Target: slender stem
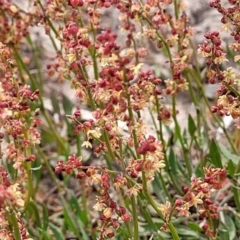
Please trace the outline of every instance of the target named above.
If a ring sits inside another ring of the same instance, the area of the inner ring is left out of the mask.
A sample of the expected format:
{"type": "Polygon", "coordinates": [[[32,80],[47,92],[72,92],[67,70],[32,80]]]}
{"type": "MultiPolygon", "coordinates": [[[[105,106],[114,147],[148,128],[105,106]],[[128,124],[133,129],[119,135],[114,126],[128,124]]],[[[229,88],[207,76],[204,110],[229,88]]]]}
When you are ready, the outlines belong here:
{"type": "MultiPolygon", "coordinates": [[[[31,168],[32,163],[31,162],[27,162],[23,164],[27,173],[27,179],[28,183],[27,184],[28,188],[26,200],[25,199],[24,212],[25,212],[32,197],[34,199],[35,197],[33,185],[32,171],[31,168]]],[[[24,151],[25,157],[28,158],[31,154],[31,150],[29,146],[24,149],[24,151]]],[[[29,139],[28,137],[27,130],[24,128],[22,128],[25,139],[29,139]]]]}
{"type": "Polygon", "coordinates": [[[188,175],[191,176],[192,174],[192,169],[189,157],[188,156],[187,150],[184,144],[184,143],[181,132],[180,127],[177,120],[176,115],[177,114],[176,111],[176,97],[174,94],[172,97],[172,105],[173,115],[173,119],[175,124],[175,128],[177,136],[180,141],[180,142],[182,149],[184,157],[184,158],[188,172],[188,175]]]}
{"type": "Polygon", "coordinates": [[[179,17],[179,5],[178,0],[174,0],[174,9],[176,21],[179,17]]]}
{"type": "MultiPolygon", "coordinates": [[[[172,183],[174,187],[174,189],[176,189],[179,194],[182,194],[182,192],[180,188],[176,182],[174,176],[173,176],[168,162],[167,155],[166,147],[164,141],[163,134],[162,123],[163,122],[159,121],[159,133],[160,137],[163,147],[164,158],[164,162],[165,162],[168,173],[172,181],[172,183]]],[[[157,98],[157,96],[155,96],[156,105],[157,111],[158,112],[160,111],[160,107],[159,102],[157,98]]]]}
{"type": "Polygon", "coordinates": [[[42,108],[42,112],[44,117],[48,124],[54,136],[62,148],[64,149],[65,153],[68,153],[68,151],[63,140],[61,138],[58,133],[57,134],[54,126],[51,120],[46,112],[44,108],[42,108]]]}
{"type": "MultiPolygon", "coordinates": [[[[47,15],[44,14],[44,16],[48,23],[50,27],[53,31],[58,39],[59,37],[60,39],[60,36],[58,32],[55,28],[53,24],[47,15]]],[[[39,4],[41,9],[42,9],[43,13],[45,13],[44,7],[43,6],[40,0],[37,0],[38,4],[39,4]]]]}
{"type": "Polygon", "coordinates": [[[168,199],[172,204],[173,200],[169,193],[169,192],[166,187],[166,183],[165,183],[161,172],[159,173],[158,174],[159,179],[160,177],[161,184],[165,194],[166,194],[166,195],[168,199]]]}
{"type": "Polygon", "coordinates": [[[28,178],[27,182],[28,181],[27,187],[28,185],[27,197],[25,201],[24,209],[24,213],[25,212],[28,206],[31,199],[32,198],[34,198],[33,182],[31,167],[31,163],[27,163],[26,166],[26,170],[28,178]]]}
{"type": "Polygon", "coordinates": [[[233,186],[232,189],[233,194],[235,203],[236,205],[236,209],[237,207],[238,212],[240,212],[240,201],[239,194],[239,190],[233,186]]]}
{"type": "Polygon", "coordinates": [[[177,232],[177,231],[171,222],[167,224],[169,225],[168,226],[174,240],[180,240],[180,238],[177,232]]]}
{"type": "Polygon", "coordinates": [[[78,133],[76,137],[77,143],[77,152],[78,156],[81,156],[81,151],[82,153],[81,148],[81,135],[79,134],[78,133]]]}
{"type": "MultiPolygon", "coordinates": [[[[142,171],[143,190],[144,194],[148,201],[148,202],[154,209],[158,214],[162,220],[164,220],[164,216],[162,212],[159,209],[157,205],[153,199],[152,198],[148,191],[147,186],[147,180],[145,174],[145,173],[146,172],[142,171]]],[[[172,235],[173,239],[174,240],[180,240],[180,239],[177,232],[175,228],[171,222],[168,222],[167,224],[172,235]]]]}
{"type": "Polygon", "coordinates": [[[22,239],[21,236],[19,227],[18,222],[16,216],[14,212],[10,213],[8,213],[8,217],[10,221],[11,222],[13,227],[13,231],[14,239],[16,240],[20,240],[22,239]]]}
{"type": "Polygon", "coordinates": [[[215,121],[223,131],[231,147],[232,151],[236,154],[237,154],[237,152],[230,138],[228,133],[227,133],[226,129],[222,123],[221,125],[221,120],[220,120],[215,116],[216,115],[212,113],[211,108],[211,107],[207,98],[204,93],[203,87],[198,77],[192,69],[188,69],[189,73],[191,74],[197,85],[202,94],[202,96],[204,100],[205,103],[212,114],[212,118],[213,117],[215,121]]]}
{"type": "Polygon", "coordinates": [[[132,235],[132,231],[131,227],[129,223],[124,224],[126,225],[127,229],[130,239],[131,239],[132,235]]]}
{"type": "Polygon", "coordinates": [[[50,164],[49,163],[49,162],[42,150],[39,146],[36,146],[37,151],[47,168],[53,181],[57,187],[59,191],[60,189],[60,192],[62,188],[61,185],[58,180],[55,173],[54,172],[50,164]]]}
{"type": "MultiPolygon", "coordinates": [[[[164,38],[165,37],[162,37],[160,33],[157,31],[156,32],[157,37],[161,40],[163,44],[166,49],[167,53],[170,63],[172,63],[172,56],[168,45],[164,38]]],[[[152,24],[151,20],[149,20],[146,16],[142,16],[143,19],[146,20],[150,27],[154,29],[154,25],[152,24]]]]}
{"type": "Polygon", "coordinates": [[[108,152],[112,159],[113,160],[115,160],[115,156],[112,150],[108,136],[107,132],[105,129],[103,133],[104,140],[106,144],[108,152]]]}
{"type": "Polygon", "coordinates": [[[228,91],[229,90],[235,94],[238,98],[239,100],[240,98],[240,93],[233,87],[226,83],[224,85],[227,89],[228,87],[228,91]]]}
{"type": "MultiPolygon", "coordinates": [[[[133,127],[135,123],[134,118],[133,111],[132,111],[130,95],[128,91],[128,84],[129,84],[126,77],[126,73],[124,70],[124,88],[127,100],[128,106],[128,110],[129,116],[132,122],[133,127]]],[[[135,150],[137,151],[138,147],[138,142],[137,138],[136,131],[134,128],[132,131],[134,143],[135,150]]],[[[136,152],[137,157],[140,158],[140,155],[136,152]]]]}
{"type": "Polygon", "coordinates": [[[135,197],[133,194],[131,197],[132,212],[133,216],[134,230],[134,240],[139,240],[139,235],[138,222],[137,207],[135,197]]]}

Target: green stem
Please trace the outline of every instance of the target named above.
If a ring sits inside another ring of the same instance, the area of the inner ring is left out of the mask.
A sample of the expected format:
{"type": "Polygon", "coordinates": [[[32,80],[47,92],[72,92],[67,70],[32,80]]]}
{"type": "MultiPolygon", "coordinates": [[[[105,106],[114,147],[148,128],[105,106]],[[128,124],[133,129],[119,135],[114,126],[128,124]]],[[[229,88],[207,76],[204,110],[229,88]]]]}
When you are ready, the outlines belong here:
{"type": "MultiPolygon", "coordinates": [[[[29,204],[30,200],[35,198],[34,193],[33,182],[31,166],[33,164],[30,162],[25,162],[24,165],[25,169],[27,173],[27,182],[28,180],[27,187],[28,187],[27,196],[24,207],[24,212],[25,212],[29,204]]],[[[31,150],[29,146],[24,149],[24,151],[25,157],[28,158],[31,154],[31,150]]],[[[29,139],[28,137],[27,130],[24,128],[22,128],[22,129],[25,139],[29,139]]]]}
{"type": "Polygon", "coordinates": [[[179,4],[177,0],[174,0],[174,9],[176,21],[179,17],[179,4]]]}
{"type": "Polygon", "coordinates": [[[33,85],[34,90],[38,89],[39,87],[37,83],[30,72],[28,68],[24,62],[21,56],[17,50],[18,49],[14,49],[15,57],[15,58],[18,63],[19,69],[21,69],[20,65],[21,67],[22,65],[23,70],[25,71],[29,78],[31,82],[32,87],[33,85]]]}
{"type": "Polygon", "coordinates": [[[62,149],[63,147],[65,154],[68,154],[68,151],[63,140],[61,138],[56,131],[54,126],[51,120],[43,107],[42,106],[42,111],[43,115],[49,126],[52,132],[52,133],[58,142],[62,149]]]}
{"type": "Polygon", "coordinates": [[[76,137],[77,143],[77,152],[78,156],[81,156],[81,151],[82,153],[81,148],[81,135],[79,134],[78,133],[76,137]]]}
{"type": "MultiPolygon", "coordinates": [[[[240,203],[239,194],[239,190],[233,186],[232,188],[234,199],[235,205],[236,203],[236,207],[238,211],[239,213],[240,211],[240,203]]],[[[232,184],[234,184],[233,182],[232,184]]]]}
{"type": "MultiPolygon", "coordinates": [[[[159,133],[161,141],[163,145],[164,161],[166,165],[167,171],[171,179],[172,183],[174,187],[174,189],[176,189],[179,194],[182,194],[182,192],[179,186],[176,182],[174,176],[173,176],[168,162],[166,148],[164,141],[163,134],[162,123],[163,122],[159,121],[159,133]]],[[[157,98],[157,96],[155,96],[157,112],[160,112],[160,107],[159,102],[157,98]]]]}
{"type": "Polygon", "coordinates": [[[112,150],[109,139],[108,134],[106,130],[104,130],[103,133],[104,140],[106,144],[108,152],[112,159],[113,160],[115,161],[115,156],[112,150]]]}
{"type": "Polygon", "coordinates": [[[49,25],[49,26],[55,34],[57,38],[60,38],[60,36],[58,32],[55,28],[51,21],[47,15],[45,15],[45,11],[43,6],[40,0],[37,0],[38,4],[39,4],[41,9],[42,9],[44,16],[47,21],[49,25]]]}
{"type": "MultiPolygon", "coordinates": [[[[127,80],[126,73],[124,70],[124,88],[127,100],[128,106],[128,110],[129,116],[132,122],[133,127],[135,123],[135,122],[133,113],[131,105],[131,101],[129,92],[128,91],[128,86],[129,84],[127,80]]],[[[134,147],[136,152],[137,158],[140,158],[140,156],[137,152],[138,146],[138,142],[137,138],[136,131],[134,128],[132,131],[134,143],[134,147]]]]}
{"type": "Polygon", "coordinates": [[[240,93],[233,87],[225,83],[224,85],[227,89],[228,87],[228,91],[229,90],[235,94],[238,98],[239,100],[240,98],[240,93]]]}
{"type": "Polygon", "coordinates": [[[169,192],[166,187],[166,185],[163,178],[161,171],[159,174],[158,172],[158,177],[160,178],[161,184],[165,194],[166,194],[167,197],[170,202],[173,203],[173,200],[169,193],[169,192]]]}
{"type": "Polygon", "coordinates": [[[124,224],[126,225],[127,229],[130,239],[132,239],[132,231],[131,227],[129,223],[124,224]]]}
{"type": "Polygon", "coordinates": [[[184,144],[184,143],[181,132],[180,127],[177,120],[176,115],[176,97],[174,94],[172,97],[172,102],[173,118],[175,125],[176,134],[178,139],[179,139],[182,149],[184,157],[184,158],[188,172],[188,175],[191,176],[192,176],[192,168],[189,157],[188,156],[187,150],[184,144]]]}
{"type": "MultiPolygon", "coordinates": [[[[147,181],[144,170],[143,172],[142,170],[143,191],[146,198],[147,198],[148,202],[154,209],[163,221],[164,220],[165,220],[163,213],[160,211],[157,205],[153,199],[152,198],[148,191],[147,186],[147,181]]],[[[171,233],[173,240],[180,240],[180,239],[177,232],[175,228],[171,222],[168,222],[167,224],[171,233]]]]}
{"type": "MultiPolygon", "coordinates": [[[[172,56],[168,45],[164,38],[165,37],[162,37],[160,33],[157,31],[156,32],[156,34],[159,39],[163,44],[167,52],[168,57],[171,64],[173,62],[172,60],[172,56]]],[[[155,29],[153,24],[152,24],[151,20],[149,20],[146,16],[142,16],[143,19],[146,20],[149,25],[150,27],[151,25],[151,28],[155,29]]]]}
{"type": "Polygon", "coordinates": [[[60,192],[61,192],[61,185],[58,180],[55,173],[52,168],[48,160],[42,150],[39,146],[36,146],[36,148],[38,152],[38,153],[46,166],[51,177],[53,181],[57,187],[60,192]]]}
{"type": "Polygon", "coordinates": [[[28,182],[27,187],[28,185],[27,197],[25,201],[24,209],[23,212],[25,212],[28,206],[31,199],[32,198],[34,198],[33,180],[32,176],[31,165],[31,161],[30,163],[26,163],[26,169],[28,178],[28,182]]]}
{"type": "Polygon", "coordinates": [[[135,197],[133,194],[131,197],[132,213],[133,217],[134,229],[134,240],[139,240],[139,236],[138,221],[137,209],[135,197]]]}
{"type": "Polygon", "coordinates": [[[176,229],[171,222],[167,224],[169,225],[168,226],[174,240],[180,240],[180,238],[178,234],[176,229]]]}
{"type": "Polygon", "coordinates": [[[16,216],[14,212],[10,213],[8,213],[8,217],[10,221],[12,226],[13,226],[13,231],[14,239],[16,240],[20,240],[22,239],[21,236],[18,223],[16,216]]]}

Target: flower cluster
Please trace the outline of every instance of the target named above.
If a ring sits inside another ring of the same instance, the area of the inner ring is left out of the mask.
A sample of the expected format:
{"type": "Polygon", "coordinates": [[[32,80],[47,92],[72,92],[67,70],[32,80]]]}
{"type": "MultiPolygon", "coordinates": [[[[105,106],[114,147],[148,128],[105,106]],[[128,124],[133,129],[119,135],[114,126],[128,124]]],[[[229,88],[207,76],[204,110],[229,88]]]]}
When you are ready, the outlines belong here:
{"type": "MultiPolygon", "coordinates": [[[[117,204],[111,196],[110,191],[110,177],[109,170],[105,167],[87,166],[83,166],[81,157],[77,157],[76,155],[71,155],[66,163],[59,161],[55,169],[56,173],[60,173],[63,172],[67,174],[72,174],[74,170],[77,171],[75,176],[79,179],[84,180],[91,186],[95,186],[98,190],[99,194],[96,198],[96,203],[93,207],[95,210],[101,212],[99,218],[102,222],[102,226],[100,230],[100,234],[99,239],[110,238],[114,237],[115,234],[114,231],[119,228],[121,223],[127,223],[132,220],[130,215],[127,211],[125,207],[119,206],[117,204]]],[[[118,191],[120,187],[122,188],[128,184],[125,178],[120,176],[116,176],[114,186],[118,191]]]]}
{"type": "MultiPolygon", "coordinates": [[[[87,182],[91,186],[97,186],[97,202],[94,209],[101,212],[100,217],[101,222],[100,239],[113,237],[115,229],[119,228],[121,222],[128,223],[131,219],[130,214],[110,195],[114,191],[111,186],[117,190],[127,193],[126,200],[131,199],[134,217],[137,222],[136,210],[134,204],[140,191],[147,199],[149,204],[155,205],[148,191],[148,186],[167,164],[164,154],[165,150],[160,135],[154,137],[148,134],[146,125],[143,120],[143,110],[148,107],[155,111],[159,122],[159,132],[163,123],[169,124],[173,115],[176,126],[175,114],[177,114],[175,97],[177,93],[188,89],[188,83],[185,72],[191,68],[192,58],[192,51],[190,41],[193,33],[186,15],[183,10],[183,5],[175,1],[174,9],[171,8],[173,1],[148,1],[144,4],[139,1],[103,0],[99,1],[93,0],[83,1],[79,0],[59,1],[50,0],[43,6],[37,1],[34,5],[39,8],[41,22],[50,35],[50,28],[60,41],[63,52],[59,51],[56,58],[57,63],[47,65],[48,75],[52,76],[57,71],[60,79],[69,78],[76,91],[76,96],[82,104],[87,104],[92,110],[92,119],[81,121],[81,111],[78,110],[68,117],[75,126],[74,133],[85,137],[81,147],[91,148],[100,161],[94,166],[84,166],[81,156],[71,155],[66,162],[60,160],[55,169],[56,173],[75,174],[77,178],[87,182]],[[147,59],[150,52],[144,47],[148,44],[155,45],[157,52],[163,49],[166,54],[163,58],[168,69],[167,79],[162,79],[150,69],[147,59]],[[103,22],[104,11],[116,10],[119,16],[117,24],[121,31],[118,36],[111,24],[106,28],[103,22]],[[165,106],[161,101],[163,95],[171,95],[173,102],[173,110],[165,106]],[[115,171],[102,165],[100,159],[106,157],[109,166],[114,165],[120,171],[115,171]],[[57,25],[49,24],[53,21],[60,22],[58,30],[57,25]]],[[[203,218],[216,217],[217,209],[210,199],[211,191],[219,188],[216,181],[221,180],[221,170],[210,168],[205,170],[206,174],[206,179],[192,178],[190,188],[185,188],[185,197],[177,200],[173,208],[177,210],[180,216],[186,216],[190,214],[189,208],[203,206],[199,211],[203,218]]],[[[225,71],[219,70],[218,65],[226,61],[218,31],[205,34],[207,41],[200,46],[199,51],[202,55],[208,58],[207,64],[209,68],[207,72],[210,82],[214,83],[218,80],[222,81],[221,90],[225,94],[234,83],[232,73],[230,68],[225,71]]],[[[237,116],[238,105],[233,103],[234,109],[230,109],[225,99],[221,99],[216,110],[221,114],[231,114],[237,116]]],[[[181,132],[178,125],[178,137],[187,160],[188,153],[184,146],[185,139],[181,139],[181,132]]],[[[168,212],[170,206],[166,206],[160,210],[165,214],[166,220],[170,221],[172,211],[168,212]]],[[[205,225],[205,231],[207,235],[215,234],[205,225]]],[[[227,101],[237,102],[237,98],[228,96],[227,101]]],[[[191,163],[188,171],[191,175],[191,163]]]]}
{"type": "MultiPolygon", "coordinates": [[[[223,70],[219,65],[227,61],[226,54],[223,49],[221,40],[219,32],[215,31],[204,34],[207,41],[200,45],[199,49],[199,53],[203,56],[207,58],[207,62],[208,68],[206,74],[210,84],[219,83],[219,88],[217,94],[219,95],[217,105],[212,107],[212,112],[216,112],[221,116],[230,115],[239,122],[240,113],[239,90],[239,77],[237,72],[231,67],[226,68],[228,69],[223,70]]],[[[240,36],[238,32],[239,24],[239,1],[228,1],[231,6],[227,8],[222,5],[220,1],[216,0],[211,2],[210,6],[217,9],[222,15],[221,21],[223,24],[223,30],[230,30],[232,35],[234,43],[229,46],[234,56],[234,61],[237,62],[239,61],[240,40],[240,36]]]]}
{"type": "Polygon", "coordinates": [[[1,165],[0,189],[1,188],[0,212],[2,225],[0,232],[3,239],[15,239],[8,224],[8,216],[13,215],[20,232],[22,239],[29,239],[27,232],[19,214],[22,208],[27,204],[26,197],[27,191],[23,184],[27,181],[31,173],[27,170],[30,166],[31,162],[35,160],[35,156],[32,152],[32,147],[40,143],[40,135],[36,127],[41,123],[36,117],[36,113],[32,114],[29,105],[29,101],[36,101],[38,98],[39,90],[31,91],[29,86],[23,84],[14,77],[14,63],[10,56],[11,55],[9,49],[0,42],[0,123],[2,127],[0,135],[1,147],[1,158],[12,164],[14,169],[18,171],[18,174],[14,182],[9,181],[8,178],[7,173],[1,165]],[[4,141],[4,137],[8,137],[10,139],[10,143],[6,144],[4,141]],[[29,122],[26,121],[26,116],[29,116],[29,122]]]}
{"type": "Polygon", "coordinates": [[[101,189],[97,197],[97,203],[94,208],[102,212],[100,218],[102,222],[101,237],[114,237],[114,231],[119,225],[119,219],[124,222],[129,222],[131,218],[124,207],[119,207],[110,196],[109,190],[111,185],[110,174],[115,176],[113,184],[116,190],[126,190],[129,198],[135,198],[142,189],[147,192],[146,187],[165,166],[162,142],[147,133],[147,128],[142,118],[142,112],[146,107],[150,107],[157,112],[158,120],[169,125],[173,112],[161,102],[161,94],[174,95],[189,88],[183,72],[189,67],[192,52],[189,45],[193,31],[189,26],[187,16],[183,13],[175,18],[171,11],[165,10],[173,1],[147,1],[145,5],[137,1],[120,1],[116,0],[108,1],[68,1],[68,8],[62,2],[48,1],[45,7],[46,18],[51,17],[59,22],[63,7],[65,7],[65,18],[64,27],[59,29],[58,34],[65,51],[63,55],[58,54],[58,63],[47,66],[49,75],[53,75],[55,70],[69,76],[72,81],[72,85],[76,90],[76,95],[84,104],[88,104],[93,110],[92,115],[94,119],[90,119],[84,122],[81,121],[81,111],[77,111],[68,117],[75,125],[75,134],[80,134],[86,136],[82,146],[88,148],[92,148],[97,157],[104,156],[110,159],[122,169],[123,173],[117,172],[113,173],[108,169],[95,166],[83,166],[81,157],[70,156],[67,162],[59,161],[55,169],[56,173],[63,172],[67,174],[75,173],[78,179],[88,179],[89,184],[97,184],[101,189]],[[169,74],[168,79],[164,81],[156,76],[152,70],[146,69],[145,60],[149,53],[145,46],[149,41],[157,45],[158,50],[164,47],[169,58],[165,61],[169,68],[169,74]],[[102,13],[109,8],[119,11],[119,25],[122,31],[122,35],[118,36],[111,27],[102,29],[102,13]],[[125,152],[122,150],[128,148],[132,151],[125,152]],[[160,86],[164,82],[166,87],[160,86]],[[121,127],[120,123],[127,127],[121,127]]]}
{"type": "Polygon", "coordinates": [[[213,196],[214,191],[221,189],[222,185],[226,178],[226,170],[218,168],[208,167],[210,168],[204,168],[205,176],[203,180],[199,178],[191,177],[191,183],[190,187],[185,187],[184,189],[185,195],[181,198],[177,199],[172,208],[169,202],[164,205],[160,205],[160,209],[164,214],[167,222],[175,210],[178,212],[178,216],[185,216],[185,217],[190,215],[190,208],[195,207],[203,221],[204,225],[202,227],[205,233],[209,237],[214,237],[216,233],[212,227],[210,223],[211,219],[218,219],[218,208],[211,200],[212,194],[213,196]]]}
{"type": "Polygon", "coordinates": [[[5,0],[1,0],[0,3],[1,12],[4,12],[4,14],[0,14],[0,29],[1,27],[0,41],[6,44],[10,44],[18,48],[21,43],[23,42],[23,38],[27,36],[29,33],[29,27],[34,25],[37,23],[37,19],[34,13],[35,12],[26,12],[18,7],[10,1],[5,0]]]}

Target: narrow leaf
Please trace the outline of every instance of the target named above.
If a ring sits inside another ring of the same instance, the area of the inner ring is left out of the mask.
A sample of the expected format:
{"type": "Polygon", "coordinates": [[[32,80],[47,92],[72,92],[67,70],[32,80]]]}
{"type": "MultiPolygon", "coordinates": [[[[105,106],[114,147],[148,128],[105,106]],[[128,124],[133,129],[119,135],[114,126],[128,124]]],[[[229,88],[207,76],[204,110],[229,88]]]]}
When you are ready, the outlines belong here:
{"type": "Polygon", "coordinates": [[[228,174],[232,177],[233,177],[235,172],[235,166],[232,161],[231,159],[228,163],[228,168],[227,166],[228,174]]]}
{"type": "Polygon", "coordinates": [[[64,111],[66,115],[68,115],[72,114],[72,112],[73,104],[67,96],[63,95],[63,97],[62,102],[64,111]]]}
{"type": "Polygon", "coordinates": [[[229,151],[226,147],[221,144],[219,144],[219,147],[220,151],[226,159],[228,163],[228,160],[232,160],[233,164],[236,165],[238,164],[240,160],[240,156],[234,154],[229,151]]]}
{"type": "Polygon", "coordinates": [[[42,204],[43,218],[43,229],[46,231],[48,227],[49,221],[47,209],[44,204],[43,206],[42,204]]]}
{"type": "Polygon", "coordinates": [[[177,165],[175,155],[172,148],[171,147],[169,154],[169,163],[171,170],[174,175],[177,175],[177,165]]]}
{"type": "Polygon", "coordinates": [[[210,146],[210,151],[209,155],[213,164],[217,167],[221,168],[223,167],[222,165],[221,156],[217,145],[214,139],[212,139],[210,146]]]}
{"type": "Polygon", "coordinates": [[[50,223],[49,226],[52,231],[55,238],[53,239],[60,240],[65,240],[65,238],[60,229],[55,226],[54,225],[50,223]]]}
{"type": "Polygon", "coordinates": [[[190,134],[190,135],[193,139],[194,135],[194,134],[196,130],[197,129],[193,119],[191,115],[189,113],[188,120],[188,130],[190,134]]]}

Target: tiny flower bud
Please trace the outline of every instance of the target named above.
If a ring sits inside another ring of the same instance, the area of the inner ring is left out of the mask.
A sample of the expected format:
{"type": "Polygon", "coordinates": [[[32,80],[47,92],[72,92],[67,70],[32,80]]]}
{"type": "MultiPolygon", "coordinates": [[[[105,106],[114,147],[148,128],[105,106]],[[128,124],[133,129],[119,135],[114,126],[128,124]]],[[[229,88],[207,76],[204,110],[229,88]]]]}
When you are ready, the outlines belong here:
{"type": "Polygon", "coordinates": [[[83,172],[79,172],[76,177],[79,179],[84,179],[86,176],[87,175],[83,172]]]}
{"type": "Polygon", "coordinates": [[[4,137],[4,133],[0,132],[0,139],[3,139],[4,137]]]}
{"type": "Polygon", "coordinates": [[[36,158],[35,155],[31,154],[26,160],[26,161],[31,162],[35,161],[36,158]]]}
{"type": "Polygon", "coordinates": [[[177,199],[175,202],[176,207],[177,206],[181,206],[183,203],[182,199],[177,199]]]}
{"type": "Polygon", "coordinates": [[[109,123],[108,122],[105,126],[105,128],[108,132],[109,131],[112,129],[112,125],[109,123]]]}
{"type": "Polygon", "coordinates": [[[74,116],[77,117],[81,116],[81,114],[80,110],[76,110],[74,113],[74,116]]]}
{"type": "Polygon", "coordinates": [[[69,5],[73,7],[82,7],[83,5],[83,1],[81,0],[69,0],[69,5]]]}
{"type": "Polygon", "coordinates": [[[131,220],[131,216],[127,213],[126,213],[122,215],[121,218],[125,223],[129,222],[131,220]]]}
{"type": "Polygon", "coordinates": [[[117,206],[116,202],[112,201],[111,200],[109,207],[113,209],[115,209],[117,206]]]}
{"type": "Polygon", "coordinates": [[[116,211],[116,213],[120,216],[124,215],[126,213],[126,209],[124,207],[120,206],[116,211]]]}

